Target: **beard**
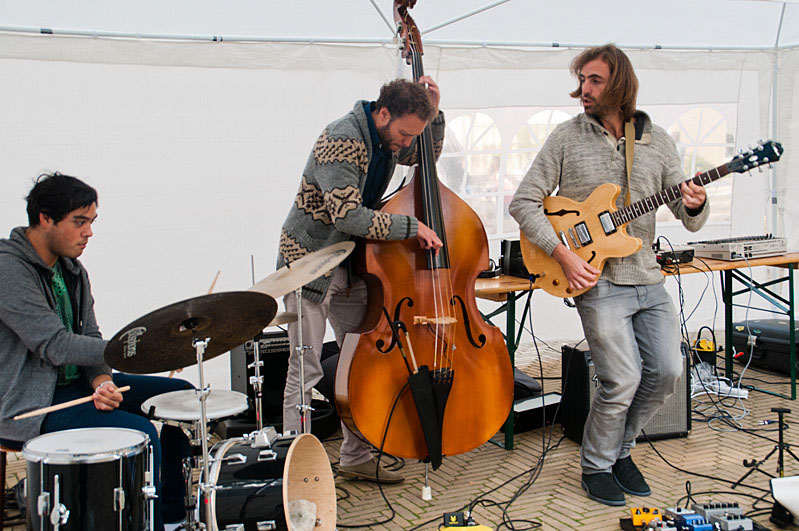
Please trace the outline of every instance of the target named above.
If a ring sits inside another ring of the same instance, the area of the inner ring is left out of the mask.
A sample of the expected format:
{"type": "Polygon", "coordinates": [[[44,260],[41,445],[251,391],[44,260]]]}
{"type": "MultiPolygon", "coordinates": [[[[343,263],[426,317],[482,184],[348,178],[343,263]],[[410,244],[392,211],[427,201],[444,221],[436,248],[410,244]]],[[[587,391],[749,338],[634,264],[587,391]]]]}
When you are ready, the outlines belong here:
{"type": "Polygon", "coordinates": [[[380,138],[381,144],[383,148],[393,152],[399,150],[399,147],[395,147],[392,143],[391,138],[390,127],[393,120],[390,120],[385,126],[377,128],[378,137],[380,138]]]}
{"type": "Polygon", "coordinates": [[[586,108],[585,103],[582,104],[586,113],[595,117],[601,117],[611,113],[613,110],[611,107],[603,103],[602,101],[591,98],[589,98],[590,104],[590,109],[586,108]]]}

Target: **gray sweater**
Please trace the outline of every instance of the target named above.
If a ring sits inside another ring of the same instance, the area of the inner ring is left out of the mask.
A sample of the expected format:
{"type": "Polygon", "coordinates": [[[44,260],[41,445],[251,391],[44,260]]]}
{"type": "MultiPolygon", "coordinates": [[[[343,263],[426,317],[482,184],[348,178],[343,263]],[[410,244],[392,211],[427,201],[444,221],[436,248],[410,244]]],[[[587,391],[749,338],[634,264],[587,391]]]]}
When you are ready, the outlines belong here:
{"type": "MultiPolygon", "coordinates": [[[[609,182],[622,187],[615,206],[623,207],[627,186],[624,136],[617,141],[594,117],[583,113],[556,127],[536,157],[509,205],[509,212],[519,224],[521,231],[535,244],[550,255],[560,241],[543,211],[542,200],[558,189],[557,195],[583,202],[600,184],[609,182]]],[[[687,180],[674,141],[663,129],[653,124],[646,114],[639,111],[636,115],[636,134],[633,169],[631,179],[631,203],[644,198],[687,180]]],[[[626,226],[629,235],[640,238],[644,244],[636,254],[623,258],[609,258],[600,277],[621,285],[643,285],[663,282],[663,276],[651,247],[654,240],[656,213],[652,211],[634,220],[626,226]]],[[[681,198],[666,205],[690,232],[694,232],[700,229],[708,218],[710,209],[707,201],[701,210],[693,215],[687,213],[681,198]]]]}
{"type": "Polygon", "coordinates": [[[87,273],[77,259],[60,258],[65,280],[77,319],[75,333],[68,332],[55,310],[55,302],[51,287],[52,269],[43,262],[25,235],[25,226],[12,229],[9,239],[0,239],[0,318],[0,399],[0,438],[19,441],[25,441],[38,435],[43,416],[13,421],[15,415],[50,405],[55,390],[59,365],[73,364],[83,367],[82,373],[88,384],[99,374],[111,374],[111,369],[104,364],[103,353],[106,342],[102,339],[94,314],[94,303],[87,273]]]}
{"type": "MultiPolygon", "coordinates": [[[[359,100],[347,115],[329,124],[318,138],[305,166],[299,191],[282,228],[277,266],[281,267],[310,253],[356,237],[374,240],[398,240],[413,237],[417,234],[418,220],[411,216],[385,213],[363,205],[362,196],[373,151],[364,102],[359,100]]],[[[332,276],[332,272],[303,286],[303,297],[319,303],[323,300],[332,276]]],[[[416,138],[411,145],[393,154],[388,163],[387,176],[391,177],[397,164],[412,165],[416,163],[416,138]]],[[[444,113],[440,113],[430,124],[436,158],[442,151],[445,126],[444,113]]],[[[379,194],[381,198],[388,185],[388,177],[379,194]]]]}

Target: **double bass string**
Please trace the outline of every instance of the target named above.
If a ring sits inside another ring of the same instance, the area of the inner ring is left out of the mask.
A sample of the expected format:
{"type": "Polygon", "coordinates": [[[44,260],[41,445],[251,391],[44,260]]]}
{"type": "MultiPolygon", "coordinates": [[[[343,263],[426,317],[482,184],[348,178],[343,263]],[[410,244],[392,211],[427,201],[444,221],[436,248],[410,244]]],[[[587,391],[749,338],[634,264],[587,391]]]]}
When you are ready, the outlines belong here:
{"type": "MultiPolygon", "coordinates": [[[[450,366],[452,359],[446,352],[454,347],[454,327],[449,325],[455,321],[451,305],[446,302],[452,300],[453,291],[451,276],[447,274],[447,282],[441,282],[442,269],[437,266],[434,250],[428,250],[431,267],[431,282],[434,291],[433,296],[435,311],[434,315],[435,323],[433,332],[435,337],[433,368],[450,366]]],[[[440,198],[434,198],[434,187],[438,190],[437,183],[431,182],[435,175],[435,167],[429,167],[428,163],[434,160],[434,151],[430,141],[429,129],[425,129],[419,140],[419,162],[424,183],[423,190],[426,221],[434,219],[434,209],[440,211],[440,198]]],[[[423,74],[423,69],[420,56],[414,39],[415,35],[412,31],[409,35],[409,45],[414,79],[418,81],[423,74]]],[[[430,224],[435,231],[438,224],[430,224]]],[[[445,239],[446,235],[442,233],[440,236],[445,239]]]]}

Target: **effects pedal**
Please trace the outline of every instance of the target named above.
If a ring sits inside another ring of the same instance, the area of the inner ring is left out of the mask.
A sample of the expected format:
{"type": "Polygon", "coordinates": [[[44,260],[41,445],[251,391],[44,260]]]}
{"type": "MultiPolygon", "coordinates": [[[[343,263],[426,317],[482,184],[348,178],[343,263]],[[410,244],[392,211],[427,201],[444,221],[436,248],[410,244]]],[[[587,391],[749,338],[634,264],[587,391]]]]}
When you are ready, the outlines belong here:
{"type": "Polygon", "coordinates": [[[491,531],[491,528],[481,525],[475,523],[471,516],[464,517],[463,512],[453,512],[449,513],[444,513],[443,523],[444,525],[439,529],[446,530],[485,531],[491,531]]]}

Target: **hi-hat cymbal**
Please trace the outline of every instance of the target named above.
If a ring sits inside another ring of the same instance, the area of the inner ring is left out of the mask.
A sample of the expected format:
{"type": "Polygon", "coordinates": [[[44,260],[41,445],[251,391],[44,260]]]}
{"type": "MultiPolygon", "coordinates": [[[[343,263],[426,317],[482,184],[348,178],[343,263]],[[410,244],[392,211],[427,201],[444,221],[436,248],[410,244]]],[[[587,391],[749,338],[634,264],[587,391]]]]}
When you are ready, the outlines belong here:
{"type": "Polygon", "coordinates": [[[341,242],[309,254],[279,269],[252,286],[248,290],[267,294],[273,297],[278,298],[298,289],[332,270],[337,266],[351,253],[355,246],[354,242],[341,242]]]}
{"type": "Polygon", "coordinates": [[[104,357],[107,364],[113,368],[123,372],[140,374],[170,371],[195,364],[197,360],[193,339],[210,339],[203,356],[203,360],[208,360],[242,344],[256,335],[273,319],[277,312],[277,304],[273,297],[262,293],[238,291],[205,295],[175,303],[149,313],[126,326],[111,339],[104,350],[104,357]]]}

